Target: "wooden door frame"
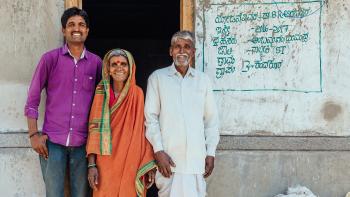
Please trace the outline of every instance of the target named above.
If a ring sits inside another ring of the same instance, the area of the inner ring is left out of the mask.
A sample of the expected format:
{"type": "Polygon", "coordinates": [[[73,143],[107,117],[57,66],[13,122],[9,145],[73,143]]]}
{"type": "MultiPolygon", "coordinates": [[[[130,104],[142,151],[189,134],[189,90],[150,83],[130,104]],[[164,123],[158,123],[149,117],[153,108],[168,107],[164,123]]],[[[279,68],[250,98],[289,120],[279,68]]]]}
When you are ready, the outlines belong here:
{"type": "Polygon", "coordinates": [[[64,7],[65,5],[65,9],[72,7],[77,7],[81,9],[82,7],[82,0],[65,0],[64,7]]]}
{"type": "Polygon", "coordinates": [[[194,14],[195,4],[195,0],[180,0],[180,29],[183,30],[188,30],[194,32],[194,14]]]}
{"type": "MultiPolygon", "coordinates": [[[[194,10],[195,0],[180,0],[180,29],[183,30],[188,30],[193,32],[194,30],[194,10]]],[[[82,8],[82,0],[65,0],[65,9],[76,6],[74,7],[82,8]]]]}

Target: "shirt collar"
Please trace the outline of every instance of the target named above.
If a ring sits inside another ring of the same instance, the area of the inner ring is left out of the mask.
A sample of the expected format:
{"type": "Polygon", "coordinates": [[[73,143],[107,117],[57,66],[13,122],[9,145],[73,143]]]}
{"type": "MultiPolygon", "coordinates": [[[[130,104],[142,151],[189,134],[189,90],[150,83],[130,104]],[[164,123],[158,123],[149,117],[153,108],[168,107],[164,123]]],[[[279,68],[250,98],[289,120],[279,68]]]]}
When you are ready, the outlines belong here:
{"type": "MultiPolygon", "coordinates": [[[[173,62],[172,64],[169,68],[169,70],[168,75],[171,76],[177,74],[175,73],[179,73],[178,72],[175,67],[175,65],[173,62]]],[[[195,75],[195,69],[190,66],[185,76],[191,75],[193,78],[195,75]]]]}
{"type": "MultiPolygon", "coordinates": [[[[67,44],[65,44],[62,49],[62,54],[64,55],[68,54],[73,57],[69,49],[67,44]]],[[[80,57],[80,59],[84,58],[88,59],[88,54],[86,52],[86,48],[84,47],[83,51],[80,57]]]]}

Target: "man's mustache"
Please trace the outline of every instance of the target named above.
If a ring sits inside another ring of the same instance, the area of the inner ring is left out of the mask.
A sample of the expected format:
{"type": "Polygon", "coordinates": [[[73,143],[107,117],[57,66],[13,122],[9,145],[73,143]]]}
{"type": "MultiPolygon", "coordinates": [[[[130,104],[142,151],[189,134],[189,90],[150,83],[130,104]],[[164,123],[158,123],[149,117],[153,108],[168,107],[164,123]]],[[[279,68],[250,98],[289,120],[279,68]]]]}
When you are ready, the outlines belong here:
{"type": "Polygon", "coordinates": [[[180,57],[181,56],[187,57],[185,58],[188,59],[189,57],[189,55],[187,54],[177,54],[176,57],[176,59],[180,57]]]}

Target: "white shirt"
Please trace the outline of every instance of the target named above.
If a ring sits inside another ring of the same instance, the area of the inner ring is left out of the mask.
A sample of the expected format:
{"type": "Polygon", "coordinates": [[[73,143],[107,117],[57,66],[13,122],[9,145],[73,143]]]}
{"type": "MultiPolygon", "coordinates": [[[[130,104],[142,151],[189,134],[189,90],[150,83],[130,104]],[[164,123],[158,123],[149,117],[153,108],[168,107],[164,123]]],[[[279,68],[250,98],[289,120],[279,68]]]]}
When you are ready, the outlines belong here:
{"type": "Polygon", "coordinates": [[[172,168],[172,172],[191,174],[203,174],[205,167],[205,159],[206,155],[215,156],[215,152],[219,139],[217,109],[209,77],[205,74],[190,67],[184,77],[177,71],[173,63],[171,66],[157,70],[150,75],[148,82],[145,106],[146,128],[146,136],[152,145],[155,152],[163,150],[171,157],[177,167],[172,168]]]}

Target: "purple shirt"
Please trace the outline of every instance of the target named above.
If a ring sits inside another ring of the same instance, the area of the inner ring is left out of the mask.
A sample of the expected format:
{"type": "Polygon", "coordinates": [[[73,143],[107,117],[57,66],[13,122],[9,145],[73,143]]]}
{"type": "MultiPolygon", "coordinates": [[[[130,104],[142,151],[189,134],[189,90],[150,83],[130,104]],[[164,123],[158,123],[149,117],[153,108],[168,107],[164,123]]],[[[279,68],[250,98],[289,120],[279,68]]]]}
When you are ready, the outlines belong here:
{"type": "Polygon", "coordinates": [[[102,63],[101,59],[96,55],[84,49],[84,56],[75,63],[74,59],[70,54],[66,44],[63,47],[55,49],[44,54],[41,58],[38,64],[29,88],[27,101],[25,107],[25,115],[28,117],[38,119],[38,109],[42,89],[45,88],[47,97],[46,100],[45,115],[43,129],[43,133],[47,134],[51,142],[67,146],[80,146],[86,143],[87,134],[88,118],[92,100],[94,95],[94,91],[96,86],[101,79],[102,63]]]}

